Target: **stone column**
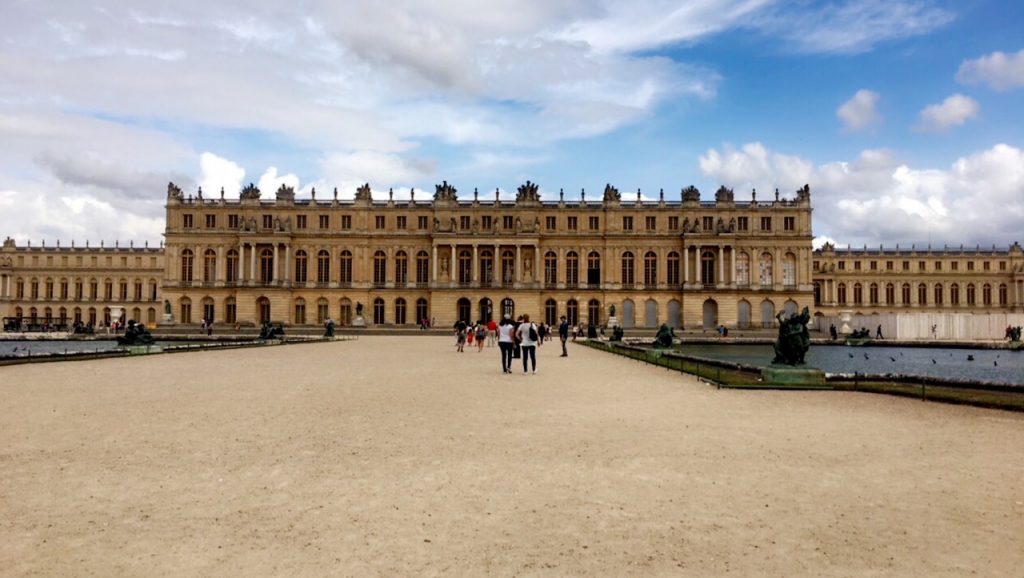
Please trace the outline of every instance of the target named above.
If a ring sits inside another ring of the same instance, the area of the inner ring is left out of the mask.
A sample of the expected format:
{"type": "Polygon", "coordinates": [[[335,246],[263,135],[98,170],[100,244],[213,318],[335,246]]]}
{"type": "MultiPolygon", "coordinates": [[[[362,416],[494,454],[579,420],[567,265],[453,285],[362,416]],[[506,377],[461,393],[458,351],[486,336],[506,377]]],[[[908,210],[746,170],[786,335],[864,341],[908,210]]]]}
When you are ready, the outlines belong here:
{"type": "Polygon", "coordinates": [[[730,268],[731,272],[731,279],[730,281],[733,286],[737,285],[736,255],[736,249],[735,245],[730,247],[731,260],[731,264],[730,268]]]}
{"type": "Polygon", "coordinates": [[[472,273],[472,280],[475,284],[479,282],[478,245],[474,243],[472,247],[473,248],[472,257],[471,269],[472,273]]]}
{"type": "Polygon", "coordinates": [[[719,244],[718,248],[719,256],[719,284],[725,284],[724,270],[725,272],[724,261],[724,246],[719,244]]]}
{"type": "Polygon", "coordinates": [[[433,248],[432,271],[432,282],[436,283],[438,279],[438,249],[436,245],[434,245],[433,248]]]}
{"type": "Polygon", "coordinates": [[[690,249],[689,245],[684,245],[683,258],[683,278],[684,286],[689,284],[690,280],[689,269],[689,257],[690,249]]]}
{"type": "Polygon", "coordinates": [[[250,272],[249,281],[255,282],[259,277],[255,274],[256,270],[256,246],[253,242],[250,246],[250,272]]]}
{"type": "Polygon", "coordinates": [[[284,280],[286,283],[290,281],[291,275],[291,267],[290,246],[289,244],[285,244],[284,270],[284,280]]]}
{"type": "Polygon", "coordinates": [[[514,283],[518,283],[521,282],[522,267],[521,262],[521,245],[516,243],[516,251],[514,267],[515,269],[514,279],[514,283]]]}

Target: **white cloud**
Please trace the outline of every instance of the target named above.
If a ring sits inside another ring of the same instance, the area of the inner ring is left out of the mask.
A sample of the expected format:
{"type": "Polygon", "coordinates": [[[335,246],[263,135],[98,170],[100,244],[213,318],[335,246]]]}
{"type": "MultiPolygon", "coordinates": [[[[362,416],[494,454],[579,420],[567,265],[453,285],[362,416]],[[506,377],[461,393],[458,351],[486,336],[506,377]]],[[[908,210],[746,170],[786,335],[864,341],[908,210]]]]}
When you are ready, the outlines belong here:
{"type": "Polygon", "coordinates": [[[278,175],[277,168],[272,166],[267,169],[261,176],[257,184],[257,186],[263,194],[268,194],[272,197],[283,184],[296,190],[300,188],[300,182],[298,177],[294,174],[278,175]]]}
{"type": "Polygon", "coordinates": [[[852,97],[838,108],[836,114],[843,122],[847,130],[858,131],[878,123],[881,119],[880,115],[876,109],[880,96],[877,92],[865,89],[860,89],[852,97]]]}
{"type": "Polygon", "coordinates": [[[1013,55],[998,51],[974,60],[965,60],[959,68],[956,78],[959,82],[969,84],[977,84],[984,83],[997,90],[1001,91],[1024,86],[1024,48],[1013,55]]]}
{"type": "Polygon", "coordinates": [[[219,191],[223,188],[226,196],[230,195],[237,198],[239,192],[243,186],[243,182],[245,175],[245,170],[233,161],[209,152],[205,152],[200,155],[200,170],[199,185],[203,188],[205,196],[209,198],[219,196],[219,191]]]}
{"type": "Polygon", "coordinates": [[[368,182],[375,188],[422,182],[434,174],[435,166],[434,161],[410,159],[397,155],[367,151],[335,152],[324,158],[320,164],[325,183],[334,183],[339,189],[340,196],[351,197],[357,187],[368,182]]]}
{"type": "Polygon", "coordinates": [[[791,191],[805,182],[811,184],[816,234],[848,244],[888,245],[932,242],[953,244],[974,243],[1007,245],[1019,239],[1021,222],[1024,218],[1024,150],[1004,144],[960,158],[948,168],[915,168],[901,162],[887,151],[866,150],[854,161],[833,162],[815,166],[809,160],[771,152],[759,143],[751,143],[738,150],[726,147],[723,152],[713,149],[699,158],[704,174],[738,190],[755,185],[766,191],[773,181],[782,191],[791,191]]]}
{"type": "Polygon", "coordinates": [[[917,127],[918,131],[935,132],[943,131],[951,127],[962,125],[968,120],[976,117],[980,111],[980,105],[972,98],[959,94],[955,94],[945,99],[941,104],[927,106],[920,114],[920,121],[917,127]]]}

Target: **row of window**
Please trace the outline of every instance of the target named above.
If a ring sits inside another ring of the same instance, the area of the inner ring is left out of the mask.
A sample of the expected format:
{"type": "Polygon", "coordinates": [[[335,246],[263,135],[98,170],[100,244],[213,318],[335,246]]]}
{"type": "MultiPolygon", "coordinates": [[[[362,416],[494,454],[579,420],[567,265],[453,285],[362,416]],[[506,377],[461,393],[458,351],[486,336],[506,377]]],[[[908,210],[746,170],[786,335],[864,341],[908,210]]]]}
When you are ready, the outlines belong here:
{"type": "MultiPolygon", "coordinates": [[[[658,216],[645,216],[643,217],[644,231],[658,231],[658,216]]],[[[331,226],[331,214],[319,214],[316,221],[319,230],[329,230],[331,226]]],[[[769,232],[773,230],[773,216],[761,216],[759,222],[759,231],[769,232]]],[[[460,230],[468,231],[475,225],[470,215],[461,215],[457,223],[460,230]]],[[[478,224],[484,230],[491,230],[497,223],[492,215],[482,215],[478,224]]],[[[571,231],[580,230],[579,216],[565,216],[565,229],[571,231]]],[[[263,229],[274,229],[277,222],[273,214],[262,214],[261,224],[263,229]]],[[[750,231],[749,216],[736,217],[735,231],[750,231]]],[[[700,221],[703,231],[715,230],[715,216],[703,216],[700,221]]],[[[187,229],[195,229],[195,215],[186,212],[182,217],[182,228],[187,229]]],[[[395,229],[408,230],[409,219],[404,215],[394,216],[395,229]]],[[[308,216],[300,214],[296,216],[295,228],[302,230],[310,228],[308,216]]],[[[205,214],[205,229],[217,229],[218,214],[205,214]]],[[[680,231],[679,215],[667,216],[667,230],[680,231]]],[[[240,226],[242,217],[237,214],[228,214],[227,219],[228,228],[236,229],[240,226]]],[[[558,230],[558,216],[545,216],[545,228],[550,231],[558,230]]],[[[600,216],[588,216],[587,221],[588,229],[592,231],[600,231],[600,216]]],[[[783,231],[795,231],[796,219],[792,216],[784,216],[783,221],[783,231]]],[[[352,215],[340,215],[340,230],[352,230],[352,215]]],[[[506,215],[501,217],[502,229],[513,230],[515,226],[514,216],[506,215]]],[[[385,230],[387,223],[385,215],[374,215],[374,229],[385,230]]],[[[622,216],[622,229],[628,231],[634,230],[634,216],[622,216]]],[[[417,228],[422,231],[429,228],[429,216],[417,216],[417,228]]]]}
{"type": "Polygon", "coordinates": [[[60,307],[56,312],[50,307],[45,307],[41,312],[35,307],[29,307],[27,316],[22,307],[15,307],[13,316],[32,327],[44,323],[48,325],[69,325],[73,323],[80,323],[95,326],[108,326],[114,321],[118,321],[123,327],[129,319],[146,323],[152,326],[156,323],[157,309],[151,306],[145,310],[146,319],[143,319],[143,308],[134,307],[131,311],[123,310],[121,317],[117,319],[112,318],[111,308],[105,307],[101,311],[94,307],[90,307],[84,310],[76,306],[71,312],[70,318],[68,308],[60,307]],[[102,325],[97,324],[102,319],[102,325]],[[102,318],[98,316],[102,312],[102,318]]]}
{"type": "MultiPolygon", "coordinates": [[[[931,271],[942,272],[944,265],[942,260],[934,260],[931,271]]],[[[960,261],[949,261],[949,271],[956,272],[960,270],[960,261]]],[[[868,270],[873,271],[879,270],[879,261],[873,260],[868,262],[868,270]]],[[[927,261],[919,260],[917,264],[917,272],[927,271],[927,261]]],[[[901,271],[911,271],[911,261],[905,259],[901,264],[901,271]]],[[[885,271],[895,271],[895,261],[887,260],[885,264],[885,271]]],[[[841,260],[836,263],[836,269],[840,271],[847,271],[846,261],[841,260]]],[[[991,271],[991,261],[981,261],[983,272],[991,271]]],[[[853,271],[862,271],[862,261],[852,261],[853,271]]],[[[966,271],[970,272],[975,271],[975,261],[966,261],[966,271]]],[[[1007,271],[1007,261],[998,261],[998,271],[1007,271]]],[[[820,271],[821,261],[813,261],[813,267],[815,271],[820,271]]]]}
{"type": "Polygon", "coordinates": [[[102,284],[102,293],[100,292],[101,286],[98,280],[94,279],[85,280],[81,279],[61,279],[56,282],[52,279],[45,279],[42,283],[37,279],[30,279],[27,284],[23,278],[16,278],[14,284],[14,298],[21,300],[68,301],[102,300],[109,301],[116,299],[120,301],[156,301],[158,297],[157,289],[158,285],[157,281],[152,279],[148,280],[148,291],[144,291],[144,282],[140,280],[119,280],[116,285],[112,279],[105,279],[102,284]]]}
{"type": "MultiPolygon", "coordinates": [[[[867,303],[872,305],[887,304],[896,304],[896,284],[889,283],[882,287],[872,282],[868,287],[867,303]],[[884,302],[879,300],[880,290],[884,291],[884,302]]],[[[927,284],[921,282],[917,287],[917,305],[928,305],[930,296],[934,305],[944,306],[948,288],[943,284],[934,284],[930,292],[927,284]]],[[[948,286],[949,304],[956,306],[961,304],[961,285],[954,283],[948,286]]],[[[981,286],[981,304],[987,306],[993,305],[993,285],[986,283],[981,286]]],[[[966,306],[978,306],[976,285],[972,283],[965,286],[966,306]]],[[[836,300],[839,305],[848,305],[848,286],[844,283],[839,283],[836,287],[836,300]]],[[[864,304],[864,285],[857,283],[852,286],[852,304],[857,305],[864,304]]],[[[911,284],[905,283],[900,286],[900,304],[910,304],[913,290],[911,284]]],[[[1008,285],[1000,284],[997,289],[998,305],[1005,307],[1008,303],[1008,285]]],[[[816,304],[821,304],[821,292],[819,283],[815,283],[814,287],[816,304]]]]}
{"type": "MultiPolygon", "coordinates": [[[[332,277],[331,252],[319,250],[314,258],[304,250],[297,250],[294,259],[293,280],[298,283],[310,282],[327,283],[334,281],[344,284],[353,282],[352,252],[344,249],[340,255],[338,277],[332,277]]],[[[496,264],[492,250],[484,249],[479,254],[480,278],[482,283],[511,282],[515,279],[515,253],[511,250],[502,251],[496,264]]],[[[653,251],[647,251],[642,258],[642,280],[645,285],[658,285],[659,256],[653,251]]],[[[712,251],[704,251],[700,258],[700,283],[711,284],[716,283],[717,255],[712,251]]],[[[472,282],[472,253],[465,249],[458,252],[454,279],[460,283],[472,282]]],[[[259,282],[270,283],[275,279],[274,251],[266,247],[259,254],[259,282]]],[[[760,255],[758,263],[758,284],[771,287],[774,281],[774,256],[766,251],[760,255]]],[[[637,279],[637,258],[630,250],[622,253],[620,283],[634,285],[637,279]]],[[[580,283],[580,255],[570,250],[565,258],[565,283],[575,285],[580,283]]],[[[394,257],[394,283],[409,283],[409,254],[400,249],[394,257]]],[[[679,252],[671,251],[666,258],[666,282],[671,285],[680,285],[681,260],[679,252]]],[[[592,250],[587,256],[586,283],[596,285],[601,283],[601,254],[592,250]]],[[[384,251],[378,250],[373,255],[373,282],[380,285],[387,281],[388,257],[384,251]]],[[[736,254],[736,283],[742,286],[750,285],[750,255],[744,251],[736,254]]],[[[209,248],[203,255],[202,281],[211,283],[217,280],[217,253],[209,248]]],[[[426,251],[419,251],[415,257],[415,283],[429,283],[430,259],[426,251]]],[[[558,283],[558,255],[551,250],[544,254],[544,283],[551,284],[558,283]]],[[[195,253],[186,248],[181,254],[181,281],[195,282],[195,253]]],[[[796,285],[796,255],[787,252],[782,263],[783,285],[796,285]]],[[[239,281],[239,252],[233,249],[227,253],[226,281],[230,283],[239,281]]]]}

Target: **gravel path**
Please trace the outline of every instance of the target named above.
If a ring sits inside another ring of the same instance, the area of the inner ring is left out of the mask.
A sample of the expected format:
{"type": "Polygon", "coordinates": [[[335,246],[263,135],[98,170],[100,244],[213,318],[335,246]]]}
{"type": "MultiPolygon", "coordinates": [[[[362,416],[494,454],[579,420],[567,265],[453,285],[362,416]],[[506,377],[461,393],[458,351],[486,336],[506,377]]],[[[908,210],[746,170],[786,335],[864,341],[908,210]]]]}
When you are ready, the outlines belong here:
{"type": "Polygon", "coordinates": [[[0,575],[93,576],[590,576],[710,575],[807,576],[1024,576],[1024,415],[857,393],[716,390],[691,378],[574,345],[565,359],[552,343],[541,347],[538,375],[501,375],[497,348],[456,353],[450,337],[418,337],[364,337],[356,341],[19,366],[0,369],[0,575]]]}

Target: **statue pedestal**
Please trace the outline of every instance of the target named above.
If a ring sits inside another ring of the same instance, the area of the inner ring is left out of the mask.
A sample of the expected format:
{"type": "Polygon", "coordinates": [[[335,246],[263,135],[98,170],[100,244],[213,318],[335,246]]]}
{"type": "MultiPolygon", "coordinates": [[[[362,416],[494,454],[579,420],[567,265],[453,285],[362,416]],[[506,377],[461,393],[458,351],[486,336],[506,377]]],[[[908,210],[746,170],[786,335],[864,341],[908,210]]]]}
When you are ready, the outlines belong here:
{"type": "Polygon", "coordinates": [[[162,347],[155,345],[133,345],[128,347],[129,355],[142,355],[154,353],[162,353],[162,347]]]}
{"type": "Polygon", "coordinates": [[[852,319],[853,311],[851,310],[841,310],[839,313],[840,325],[838,332],[842,335],[850,335],[853,331],[850,325],[852,319]]]}
{"type": "Polygon", "coordinates": [[[824,372],[817,368],[796,367],[785,365],[771,365],[762,369],[762,386],[771,387],[801,389],[832,389],[827,385],[824,372]]]}
{"type": "Polygon", "coordinates": [[[609,327],[613,327],[620,326],[620,324],[616,316],[611,316],[608,320],[607,326],[609,327]]]}
{"type": "Polygon", "coordinates": [[[173,319],[173,315],[168,313],[164,313],[162,317],[162,324],[165,325],[169,325],[174,323],[173,319]]]}
{"type": "Polygon", "coordinates": [[[361,316],[356,316],[352,322],[352,327],[367,327],[367,323],[364,317],[360,315],[361,316]]]}

